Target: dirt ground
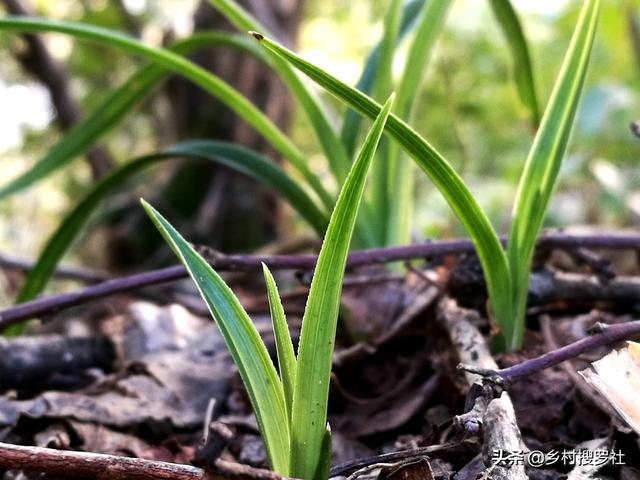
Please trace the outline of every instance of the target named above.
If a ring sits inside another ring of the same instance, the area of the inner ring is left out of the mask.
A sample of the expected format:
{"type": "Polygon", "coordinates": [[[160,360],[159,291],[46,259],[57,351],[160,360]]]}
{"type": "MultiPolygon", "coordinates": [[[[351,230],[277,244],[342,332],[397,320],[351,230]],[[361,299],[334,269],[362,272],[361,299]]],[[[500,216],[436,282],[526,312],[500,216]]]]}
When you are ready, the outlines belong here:
{"type": "MultiPolygon", "coordinates": [[[[333,437],[333,477],[395,479],[516,479],[633,479],[640,478],[640,445],[637,435],[610,403],[577,373],[622,343],[605,342],[555,366],[503,381],[490,374],[500,368],[527,365],[531,359],[593,336],[593,326],[630,324],[640,303],[640,281],[634,251],[552,250],[540,256],[532,278],[525,346],[520,352],[492,355],[490,347],[497,328],[487,320],[487,300],[478,263],[474,256],[446,256],[408,265],[407,274],[373,266],[351,269],[346,279],[330,397],[329,419],[333,437]],[[457,368],[459,362],[479,369],[483,376],[457,368]]],[[[25,471],[5,447],[9,444],[98,453],[196,466],[190,474],[242,478],[276,478],[267,469],[266,456],[247,397],[220,334],[186,280],[156,289],[115,296],[51,315],[43,325],[33,325],[29,336],[0,339],[0,442],[0,470],[5,478],[35,478],[94,477],[86,470],[76,470],[76,459],[67,460],[66,471],[47,467],[47,449],[33,456],[25,471]]],[[[257,274],[234,274],[229,278],[273,354],[275,350],[264,287],[257,274]]],[[[292,286],[282,296],[296,341],[310,272],[283,272],[284,282],[292,286]]],[[[138,475],[125,469],[122,478],[127,478],[138,475]]]]}

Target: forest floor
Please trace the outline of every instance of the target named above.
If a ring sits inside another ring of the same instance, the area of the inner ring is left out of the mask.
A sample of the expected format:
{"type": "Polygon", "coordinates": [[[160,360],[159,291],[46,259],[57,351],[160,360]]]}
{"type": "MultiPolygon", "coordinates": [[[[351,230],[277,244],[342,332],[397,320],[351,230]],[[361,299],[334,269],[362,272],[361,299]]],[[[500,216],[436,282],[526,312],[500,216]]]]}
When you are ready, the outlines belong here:
{"type": "MultiPolygon", "coordinates": [[[[344,288],[343,311],[335,351],[329,418],[333,437],[333,477],[394,479],[640,479],[640,444],[638,436],[608,400],[594,389],[579,372],[614,349],[626,347],[605,337],[623,325],[631,326],[640,304],[640,269],[635,250],[550,249],[538,257],[532,278],[524,348],[520,352],[492,355],[490,345],[497,328],[487,320],[485,289],[478,263],[472,255],[447,255],[412,264],[401,274],[377,265],[349,269],[344,288]],[[534,360],[550,351],[552,367],[534,360]],[[587,341],[589,349],[571,348],[587,341]]],[[[40,318],[48,321],[32,326],[28,336],[0,339],[0,471],[4,478],[170,478],[182,480],[205,478],[279,478],[267,470],[266,456],[246,394],[217,328],[187,281],[113,296],[40,318]],[[82,455],[74,452],[100,453],[114,456],[82,455]]],[[[270,348],[275,351],[265,289],[257,273],[232,273],[228,278],[270,348]]],[[[282,295],[295,342],[308,289],[309,271],[282,272],[280,280],[291,287],[282,295]]],[[[629,329],[617,337],[632,340],[629,329]]]]}

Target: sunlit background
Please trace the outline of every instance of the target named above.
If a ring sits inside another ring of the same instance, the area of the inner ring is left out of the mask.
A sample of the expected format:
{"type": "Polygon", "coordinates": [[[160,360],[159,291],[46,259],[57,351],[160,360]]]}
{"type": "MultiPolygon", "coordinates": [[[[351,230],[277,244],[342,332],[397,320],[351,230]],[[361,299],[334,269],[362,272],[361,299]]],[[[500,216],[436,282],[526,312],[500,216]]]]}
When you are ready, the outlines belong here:
{"type": "MultiPolygon", "coordinates": [[[[497,227],[506,230],[516,185],[533,137],[526,109],[519,101],[512,79],[510,59],[506,44],[486,2],[475,0],[455,0],[426,72],[414,125],[469,181],[497,227]]],[[[550,226],[587,226],[610,229],[637,227],[640,220],[640,139],[633,137],[628,124],[640,116],[640,59],[633,47],[629,21],[640,13],[638,2],[605,1],[587,83],[570,148],[548,218],[550,226]]],[[[308,0],[296,48],[301,54],[351,84],[357,81],[366,55],[381,36],[385,1],[308,0]]],[[[25,75],[6,48],[0,48],[0,153],[3,183],[29,168],[61,135],[51,124],[54,114],[46,89],[25,75]]],[[[0,204],[0,250],[13,254],[34,257],[53,228],[91,183],[88,166],[79,159],[50,178],[0,204]]],[[[579,1],[557,1],[513,0],[530,42],[540,102],[545,104],[575,23],[579,1]]],[[[90,111],[106,93],[126,79],[141,62],[117,51],[80,43],[59,35],[47,35],[47,44],[54,56],[69,68],[74,94],[85,112],[90,111]]],[[[180,0],[123,0],[127,10],[141,20],[143,40],[159,46],[170,31],[175,38],[190,33],[195,2],[180,0]]],[[[418,175],[415,239],[461,236],[464,232],[426,177],[418,175]]],[[[54,18],[85,21],[125,31],[124,22],[112,2],[105,0],[42,0],[35,2],[38,12],[54,18]]],[[[107,138],[108,145],[118,162],[158,148],[160,139],[153,135],[153,113],[146,109],[130,117],[107,138]]],[[[326,167],[305,117],[297,112],[292,127],[294,139],[320,173],[326,167]]],[[[100,267],[100,240],[89,234],[68,260],[100,267]]],[[[0,47],[21,40],[4,32],[0,37],[0,47]]],[[[326,99],[335,109],[335,122],[339,125],[343,109],[331,99],[326,99]]],[[[394,74],[399,75],[403,65],[403,49],[394,64],[394,74]]],[[[296,232],[304,229],[295,222],[289,228],[296,232]]]]}

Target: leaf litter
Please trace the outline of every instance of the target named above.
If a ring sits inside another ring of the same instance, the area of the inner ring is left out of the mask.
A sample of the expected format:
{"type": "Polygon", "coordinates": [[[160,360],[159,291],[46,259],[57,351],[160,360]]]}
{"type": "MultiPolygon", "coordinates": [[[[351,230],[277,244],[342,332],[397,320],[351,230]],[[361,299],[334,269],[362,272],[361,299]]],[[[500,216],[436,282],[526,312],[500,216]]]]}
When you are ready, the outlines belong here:
{"type": "MultiPolygon", "coordinates": [[[[112,342],[118,357],[109,368],[92,366],[71,375],[84,375],[84,386],[52,389],[43,383],[41,388],[4,390],[0,396],[0,440],[5,441],[193,464],[207,419],[227,423],[233,436],[221,454],[223,458],[265,468],[267,459],[246,395],[218,330],[209,319],[195,315],[177,305],[161,306],[134,300],[118,315],[102,313],[98,331],[112,342]]],[[[470,388],[456,368],[462,350],[471,360],[480,358],[476,348],[458,343],[435,317],[447,307],[449,269],[439,268],[420,273],[410,270],[402,280],[373,281],[371,291],[360,279],[344,291],[351,319],[360,323],[375,322],[355,337],[344,327],[339,330],[331,393],[330,411],[335,465],[400,450],[444,445],[438,453],[351,468],[344,474],[367,478],[494,478],[481,446],[486,439],[487,405],[500,396],[501,387],[470,388]],[[384,294],[388,282],[393,286],[384,294]],[[452,441],[457,447],[446,447],[452,441]]],[[[607,348],[585,354],[560,367],[550,368],[507,387],[525,451],[566,452],[582,448],[624,452],[626,465],[607,464],[598,468],[560,463],[527,469],[528,478],[633,478],[640,452],[636,435],[622,419],[613,417],[593,402],[597,392],[585,390],[572,375],[612,350],[607,348]]],[[[617,312],[591,309],[568,303],[547,310],[548,320],[532,314],[523,351],[495,356],[500,367],[512,365],[564,344],[586,337],[590,326],[597,321],[614,324],[630,318],[617,312]]],[[[491,328],[483,310],[471,314],[471,326],[482,334],[477,341],[486,344],[491,328]]],[[[468,292],[460,298],[465,304],[486,305],[481,284],[470,297],[468,292]]],[[[260,311],[262,292],[254,292],[247,287],[242,299],[260,311]]],[[[266,311],[251,316],[261,332],[269,332],[271,325],[266,311]]],[[[381,274],[364,268],[350,273],[346,279],[379,278],[381,274]]],[[[271,353],[276,352],[272,337],[265,335],[271,353]]],[[[299,317],[288,320],[299,326],[299,317]]]]}

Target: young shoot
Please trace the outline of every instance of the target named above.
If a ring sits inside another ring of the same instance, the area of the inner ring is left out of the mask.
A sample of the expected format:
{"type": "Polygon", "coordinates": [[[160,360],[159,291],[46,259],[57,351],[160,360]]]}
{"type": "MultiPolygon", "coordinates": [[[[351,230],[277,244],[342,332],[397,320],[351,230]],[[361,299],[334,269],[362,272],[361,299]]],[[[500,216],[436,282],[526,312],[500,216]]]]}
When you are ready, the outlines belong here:
{"type": "Polygon", "coordinates": [[[263,265],[273,323],[279,368],[277,372],[264,344],[251,320],[237,298],[221,277],[165,219],[146,202],[142,203],[153,222],[188,271],[216,321],[238,368],[257,418],[272,468],[280,474],[305,479],[327,479],[330,462],[330,435],[327,423],[327,406],[334,345],[344,273],[349,249],[369,167],[379,142],[393,102],[393,94],[379,112],[344,183],[331,216],[317,262],[304,314],[297,357],[292,344],[285,315],[275,282],[267,266],[263,265]]]}

